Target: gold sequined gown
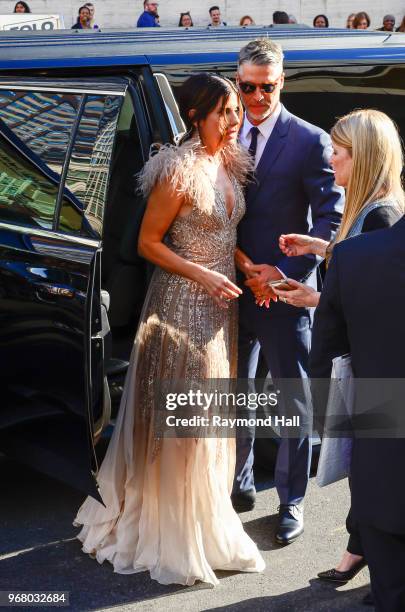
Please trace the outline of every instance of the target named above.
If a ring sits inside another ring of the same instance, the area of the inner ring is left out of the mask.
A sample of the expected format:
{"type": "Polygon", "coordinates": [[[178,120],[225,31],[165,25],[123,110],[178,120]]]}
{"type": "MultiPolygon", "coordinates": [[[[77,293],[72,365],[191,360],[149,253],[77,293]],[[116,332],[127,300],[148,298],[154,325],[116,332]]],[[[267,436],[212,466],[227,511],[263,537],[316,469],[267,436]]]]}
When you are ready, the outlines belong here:
{"type": "MultiPolygon", "coordinates": [[[[118,573],[131,573],[148,570],[152,578],[163,584],[176,583],[191,586],[197,579],[214,585],[218,583],[214,570],[235,570],[254,572],[263,570],[264,562],[255,544],[245,532],[238,516],[233,509],[230,498],[235,462],[235,438],[156,438],[152,418],[159,392],[159,380],[180,379],[191,381],[198,379],[236,377],[237,341],[237,305],[233,301],[229,309],[221,309],[199,284],[157,268],[149,288],[135,341],[115,429],[98,477],[100,491],[106,507],[89,497],[80,508],[74,524],[83,526],[78,536],[83,544],[83,551],[92,554],[101,563],[107,559],[118,573]]],[[[166,238],[167,245],[182,257],[222,273],[235,280],[234,255],[237,225],[244,212],[244,198],[237,178],[231,175],[235,196],[235,205],[229,219],[223,197],[212,185],[204,169],[204,160],[194,143],[177,147],[165,147],[147,163],[142,179],[142,185],[146,195],[161,176],[167,176],[193,199],[193,208],[188,216],[175,218],[166,238]]],[[[232,162],[236,169],[243,165],[243,157],[232,162]]]]}

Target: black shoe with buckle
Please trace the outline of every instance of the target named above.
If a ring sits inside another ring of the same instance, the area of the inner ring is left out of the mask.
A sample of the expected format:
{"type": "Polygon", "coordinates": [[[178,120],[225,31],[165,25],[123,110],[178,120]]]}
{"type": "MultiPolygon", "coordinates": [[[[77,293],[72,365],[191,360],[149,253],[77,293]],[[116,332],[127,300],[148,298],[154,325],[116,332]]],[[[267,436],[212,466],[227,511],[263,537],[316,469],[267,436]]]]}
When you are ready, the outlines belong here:
{"type": "Polygon", "coordinates": [[[334,568],[329,570],[318,573],[318,577],[322,580],[336,583],[345,584],[356,576],[366,565],[366,561],[362,558],[350,569],[346,571],[340,571],[334,568]]]}
{"type": "Polygon", "coordinates": [[[249,511],[253,509],[255,505],[256,493],[255,489],[251,489],[251,490],[235,493],[231,495],[231,499],[233,507],[237,512],[242,512],[249,511]]]}
{"type": "Polygon", "coordinates": [[[298,538],[303,533],[304,529],[303,512],[302,508],[294,504],[281,504],[278,509],[279,513],[278,522],[278,526],[275,538],[278,544],[286,545],[292,542],[298,538]]]}

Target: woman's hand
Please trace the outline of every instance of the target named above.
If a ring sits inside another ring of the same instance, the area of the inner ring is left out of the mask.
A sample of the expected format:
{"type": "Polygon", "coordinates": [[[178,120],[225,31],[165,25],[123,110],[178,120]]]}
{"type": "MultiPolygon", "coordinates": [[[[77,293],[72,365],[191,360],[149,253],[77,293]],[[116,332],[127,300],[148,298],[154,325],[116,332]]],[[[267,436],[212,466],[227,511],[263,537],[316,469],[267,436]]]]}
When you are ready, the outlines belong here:
{"type": "Polygon", "coordinates": [[[218,305],[223,308],[228,308],[228,302],[239,297],[243,293],[241,289],[231,281],[224,275],[215,271],[204,268],[202,268],[200,273],[196,279],[213,298],[218,305]]]}
{"type": "Polygon", "coordinates": [[[283,290],[273,287],[273,290],[280,300],[288,304],[298,307],[315,307],[319,304],[320,293],[316,291],[311,287],[308,286],[293,279],[286,279],[286,283],[293,288],[290,290],[283,290]]]}
{"type": "Polygon", "coordinates": [[[282,234],[279,239],[279,247],[282,252],[289,257],[310,254],[318,255],[325,258],[326,249],[328,242],[322,239],[311,236],[299,234],[282,234]]]}

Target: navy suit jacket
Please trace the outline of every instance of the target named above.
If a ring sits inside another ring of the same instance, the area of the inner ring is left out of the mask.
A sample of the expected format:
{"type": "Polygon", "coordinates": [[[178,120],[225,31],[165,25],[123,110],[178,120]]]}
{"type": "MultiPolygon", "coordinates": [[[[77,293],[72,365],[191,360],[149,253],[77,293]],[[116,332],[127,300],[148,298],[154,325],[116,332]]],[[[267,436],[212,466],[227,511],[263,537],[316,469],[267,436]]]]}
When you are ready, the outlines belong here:
{"type": "MultiPolygon", "coordinates": [[[[275,265],[287,276],[300,281],[307,281],[315,287],[314,270],[319,262],[314,255],[286,258],[279,249],[278,243],[280,234],[295,233],[310,234],[329,241],[333,236],[340,222],[344,204],[344,191],[335,185],[334,176],[329,164],[332,147],[329,135],[321,129],[291,114],[282,106],[281,113],[267,142],[255,174],[257,179],[248,185],[246,193],[247,211],[238,228],[238,247],[257,264],[265,263],[275,265]]],[[[281,303],[271,305],[271,312],[281,310],[295,314],[300,310],[281,303]]]]}
{"type": "MultiPolygon", "coordinates": [[[[310,370],[314,385],[314,391],[320,386],[315,379],[330,378],[331,361],[334,357],[347,353],[351,354],[353,371],[356,378],[364,379],[405,378],[405,216],[394,225],[388,229],[379,230],[346,240],[335,247],[322,292],[319,305],[315,312],[310,359],[310,370]]],[[[388,532],[405,534],[405,471],[405,438],[391,439],[387,438],[373,439],[358,436],[354,441],[352,464],[352,509],[356,519],[388,532]]],[[[320,414],[325,406],[325,394],[321,384],[321,391],[314,393],[315,409],[320,414]]],[[[379,404],[376,396],[376,405],[379,411],[383,405],[388,417],[391,409],[404,411],[403,405],[379,404]]],[[[371,401],[366,406],[372,410],[373,406],[371,401]]],[[[373,382],[373,392],[377,389],[373,382]]]]}

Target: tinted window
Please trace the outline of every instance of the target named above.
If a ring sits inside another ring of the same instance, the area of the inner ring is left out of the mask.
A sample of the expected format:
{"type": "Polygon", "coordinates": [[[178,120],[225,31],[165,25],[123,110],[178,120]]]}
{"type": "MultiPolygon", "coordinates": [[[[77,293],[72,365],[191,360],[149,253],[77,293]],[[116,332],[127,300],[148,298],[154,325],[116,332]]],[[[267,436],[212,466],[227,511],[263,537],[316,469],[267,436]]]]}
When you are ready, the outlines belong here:
{"type": "MultiPolygon", "coordinates": [[[[47,229],[52,229],[53,220],[58,191],[58,181],[52,180],[44,172],[39,164],[27,155],[27,150],[23,152],[14,144],[5,138],[0,125],[0,220],[26,226],[35,226],[47,229]]],[[[81,212],[76,210],[71,215],[72,222],[79,228],[81,223],[81,212]]]]}
{"type": "MultiPolygon", "coordinates": [[[[396,65],[382,65],[375,65],[301,68],[286,68],[286,82],[280,98],[289,111],[304,119],[329,131],[337,118],[355,109],[364,108],[372,108],[383,111],[393,119],[399,128],[402,138],[405,139],[405,66],[400,64],[396,65]]],[[[170,66],[166,69],[168,78],[176,97],[182,82],[193,73],[193,65],[189,71],[170,66]]],[[[235,80],[236,64],[225,64],[221,67],[215,66],[216,72],[235,80]]],[[[212,71],[212,66],[204,65],[200,69],[212,71]]]]}
{"type": "Polygon", "coordinates": [[[401,65],[389,66],[381,65],[377,66],[352,66],[331,68],[291,69],[287,71],[287,80],[282,99],[289,110],[295,114],[329,131],[335,122],[337,118],[355,109],[372,108],[385,112],[394,120],[399,128],[402,138],[405,138],[405,66],[401,65]]]}
{"type": "MultiPolygon", "coordinates": [[[[101,233],[103,216],[112,154],[119,111],[122,103],[122,98],[115,96],[88,95],[76,135],[65,183],[68,193],[72,194],[78,200],[85,211],[85,220],[82,233],[86,233],[86,226],[90,225],[89,231],[96,231],[99,236],[101,233]]],[[[59,223],[62,230],[69,231],[74,228],[69,228],[68,212],[63,206],[59,223]]]]}
{"type": "MultiPolygon", "coordinates": [[[[52,229],[60,182],[60,178],[81,96],[59,93],[52,93],[9,91],[0,90],[0,219],[18,224],[52,229]]],[[[69,202],[65,196],[62,207],[66,212],[70,227],[80,231],[82,215],[78,202],[69,202]]]]}
{"type": "Polygon", "coordinates": [[[17,91],[0,91],[0,117],[19,139],[31,149],[50,169],[59,174],[61,173],[72,129],[79,105],[81,96],[75,94],[17,91]]]}

